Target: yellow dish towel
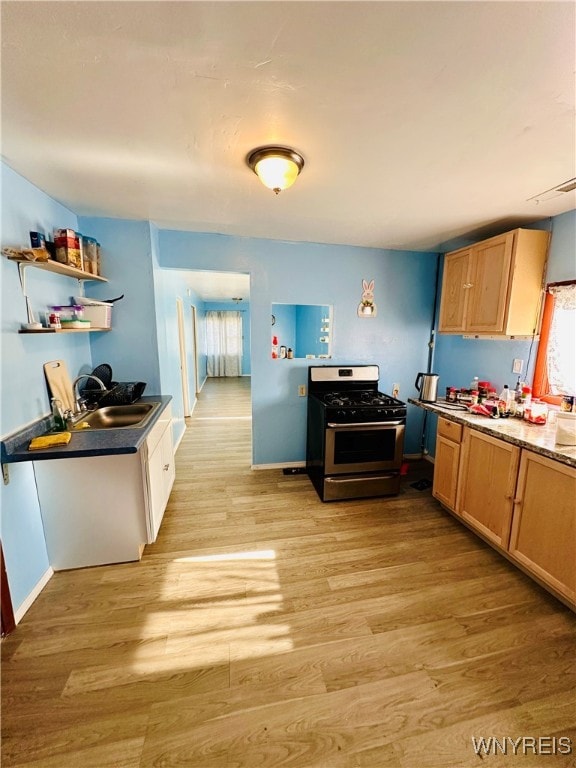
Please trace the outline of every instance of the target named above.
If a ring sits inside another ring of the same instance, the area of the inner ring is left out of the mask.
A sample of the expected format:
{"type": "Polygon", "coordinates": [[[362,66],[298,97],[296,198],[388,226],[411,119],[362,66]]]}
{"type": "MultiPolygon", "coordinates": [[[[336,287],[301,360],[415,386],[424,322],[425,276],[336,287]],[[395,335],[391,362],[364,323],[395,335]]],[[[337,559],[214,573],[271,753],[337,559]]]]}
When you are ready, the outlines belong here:
{"type": "Polygon", "coordinates": [[[66,445],[71,441],[71,432],[61,432],[57,433],[39,436],[32,439],[27,450],[37,450],[66,445]]]}

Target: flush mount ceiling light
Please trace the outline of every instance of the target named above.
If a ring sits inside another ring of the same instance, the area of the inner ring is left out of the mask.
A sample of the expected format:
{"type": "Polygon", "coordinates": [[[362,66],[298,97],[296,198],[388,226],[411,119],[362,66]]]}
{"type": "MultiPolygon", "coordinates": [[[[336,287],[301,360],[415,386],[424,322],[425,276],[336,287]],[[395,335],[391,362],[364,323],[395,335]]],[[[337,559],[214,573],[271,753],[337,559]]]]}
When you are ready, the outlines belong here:
{"type": "Polygon", "coordinates": [[[292,185],[304,166],[304,158],[296,151],[287,147],[275,146],[264,146],[254,150],[246,157],[246,162],[266,187],[272,190],[277,194],[292,185]]]}

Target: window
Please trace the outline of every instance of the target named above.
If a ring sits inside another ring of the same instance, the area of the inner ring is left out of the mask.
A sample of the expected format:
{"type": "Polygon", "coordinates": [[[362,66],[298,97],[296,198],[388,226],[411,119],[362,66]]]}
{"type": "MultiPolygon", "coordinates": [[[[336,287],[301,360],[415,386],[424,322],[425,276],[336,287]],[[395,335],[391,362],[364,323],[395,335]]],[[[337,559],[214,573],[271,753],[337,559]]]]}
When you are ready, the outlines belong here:
{"type": "Polygon", "coordinates": [[[212,377],[237,377],[241,375],[242,350],[242,318],[239,311],[206,311],[207,362],[207,376],[212,377]]]}
{"type": "Polygon", "coordinates": [[[552,404],[559,404],[563,395],[576,395],[576,280],[563,283],[553,283],[548,286],[545,300],[542,324],[533,385],[534,395],[552,404]]]}

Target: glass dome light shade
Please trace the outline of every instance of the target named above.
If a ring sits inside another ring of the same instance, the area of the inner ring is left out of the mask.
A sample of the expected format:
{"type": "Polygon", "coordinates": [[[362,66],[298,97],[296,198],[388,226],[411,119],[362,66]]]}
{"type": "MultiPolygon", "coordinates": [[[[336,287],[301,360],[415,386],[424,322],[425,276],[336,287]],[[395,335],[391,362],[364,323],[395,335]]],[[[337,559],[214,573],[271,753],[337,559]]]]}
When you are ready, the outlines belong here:
{"type": "Polygon", "coordinates": [[[266,147],[253,151],[247,159],[248,164],[266,187],[272,190],[277,194],[282,190],[286,189],[294,183],[304,164],[303,158],[297,153],[287,148],[277,147],[266,147]]]}

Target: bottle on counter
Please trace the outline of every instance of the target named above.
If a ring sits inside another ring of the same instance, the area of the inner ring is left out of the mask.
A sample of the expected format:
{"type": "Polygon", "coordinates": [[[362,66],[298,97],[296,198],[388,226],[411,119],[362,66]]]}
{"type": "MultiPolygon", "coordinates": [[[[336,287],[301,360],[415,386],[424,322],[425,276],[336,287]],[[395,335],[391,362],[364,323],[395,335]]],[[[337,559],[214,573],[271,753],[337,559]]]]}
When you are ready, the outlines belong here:
{"type": "Polygon", "coordinates": [[[62,403],[59,399],[53,398],[51,400],[53,431],[59,432],[66,431],[66,422],[63,410],[62,403]]]}
{"type": "Polygon", "coordinates": [[[294,355],[293,350],[290,348],[288,348],[287,353],[287,358],[289,359],[293,359],[294,355]]]}
{"type": "Polygon", "coordinates": [[[506,416],[509,414],[510,410],[511,393],[507,384],[505,384],[499,396],[498,405],[500,416],[506,416]]]}
{"type": "Polygon", "coordinates": [[[524,420],[529,420],[530,416],[531,401],[532,399],[531,388],[528,386],[523,386],[522,389],[521,403],[523,415],[524,420]]]}
{"type": "Polygon", "coordinates": [[[479,377],[475,376],[477,377],[474,377],[471,383],[470,388],[471,392],[475,392],[478,393],[479,389],[479,377]]]}
{"type": "Polygon", "coordinates": [[[277,359],[279,354],[278,349],[278,338],[275,334],[272,338],[272,357],[273,359],[277,359]]]}
{"type": "Polygon", "coordinates": [[[287,350],[286,346],[282,345],[279,350],[279,355],[280,359],[285,359],[287,356],[287,350]]]}

